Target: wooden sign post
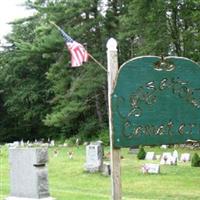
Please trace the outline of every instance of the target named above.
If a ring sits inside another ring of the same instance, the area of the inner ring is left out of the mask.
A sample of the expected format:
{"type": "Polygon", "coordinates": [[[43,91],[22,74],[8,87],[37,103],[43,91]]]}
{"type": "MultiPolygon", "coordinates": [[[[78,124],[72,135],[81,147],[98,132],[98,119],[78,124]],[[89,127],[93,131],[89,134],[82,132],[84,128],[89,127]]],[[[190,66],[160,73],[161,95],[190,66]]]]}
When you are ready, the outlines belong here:
{"type": "Polygon", "coordinates": [[[118,62],[117,47],[117,43],[115,39],[112,38],[108,40],[107,44],[107,48],[108,76],[108,93],[109,113],[109,124],[110,142],[111,162],[111,172],[112,192],[112,200],[121,200],[121,178],[120,159],[120,149],[118,148],[119,149],[114,148],[113,143],[113,134],[112,113],[111,97],[115,83],[118,71],[118,62]]]}
{"type": "Polygon", "coordinates": [[[200,66],[196,63],[186,58],[170,56],[169,57],[145,56],[134,58],[126,62],[118,69],[117,41],[112,38],[107,41],[108,79],[109,118],[110,145],[111,161],[112,200],[121,200],[122,196],[121,191],[120,148],[124,148],[142,145],[180,144],[188,140],[200,140],[200,81],[199,77],[200,71],[200,66]]]}

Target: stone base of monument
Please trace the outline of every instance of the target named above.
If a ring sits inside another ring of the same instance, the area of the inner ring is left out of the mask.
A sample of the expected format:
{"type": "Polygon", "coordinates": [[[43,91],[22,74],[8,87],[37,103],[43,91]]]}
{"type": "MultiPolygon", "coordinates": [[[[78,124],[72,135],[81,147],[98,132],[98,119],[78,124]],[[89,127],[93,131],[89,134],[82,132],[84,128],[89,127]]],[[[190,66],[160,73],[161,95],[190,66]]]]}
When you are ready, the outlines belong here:
{"type": "Polygon", "coordinates": [[[29,198],[17,197],[9,196],[11,197],[8,197],[4,200],[55,200],[55,198],[49,197],[37,199],[33,198],[29,198]]]}
{"type": "Polygon", "coordinates": [[[99,172],[101,168],[101,166],[97,165],[93,165],[85,164],[85,171],[92,173],[99,172]]]}
{"type": "Polygon", "coordinates": [[[9,149],[10,171],[10,196],[4,200],[53,200],[49,194],[48,177],[48,170],[46,164],[48,161],[48,148],[18,148],[14,149],[9,149]]]}

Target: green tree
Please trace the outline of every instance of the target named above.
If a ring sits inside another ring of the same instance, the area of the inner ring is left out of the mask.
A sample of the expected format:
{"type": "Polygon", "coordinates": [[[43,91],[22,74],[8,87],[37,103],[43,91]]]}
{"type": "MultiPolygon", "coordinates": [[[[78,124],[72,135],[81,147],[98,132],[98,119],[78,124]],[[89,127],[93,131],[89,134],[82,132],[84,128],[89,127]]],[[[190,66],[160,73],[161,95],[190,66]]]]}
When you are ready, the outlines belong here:
{"type": "Polygon", "coordinates": [[[193,167],[200,167],[200,158],[198,154],[196,153],[195,153],[192,158],[191,165],[193,167]]]}
{"type": "Polygon", "coordinates": [[[107,75],[96,63],[91,60],[82,67],[74,69],[70,67],[70,56],[60,32],[48,22],[53,21],[62,28],[73,38],[84,45],[93,56],[104,65],[106,65],[106,42],[109,37],[115,37],[119,42],[119,60],[120,64],[133,57],[149,54],[154,55],[173,55],[184,56],[199,62],[200,41],[200,3],[196,0],[131,0],[108,0],[106,6],[102,6],[106,1],[100,0],[67,1],[63,0],[28,0],[25,6],[36,10],[36,15],[13,22],[13,32],[7,36],[9,45],[0,52],[0,103],[1,111],[0,115],[1,121],[0,125],[1,129],[0,135],[2,140],[6,141],[24,138],[59,137],[69,137],[79,133],[84,138],[92,138],[108,127],[107,102],[107,75]]]}
{"type": "Polygon", "coordinates": [[[171,55],[184,56],[197,61],[199,60],[199,55],[197,55],[199,51],[199,31],[200,3],[195,0],[186,1],[180,0],[169,0],[165,1],[157,0],[134,0],[128,2],[127,8],[127,12],[120,17],[120,30],[118,35],[119,37],[122,49],[119,51],[124,52],[121,59],[125,60],[132,57],[149,54],[152,55],[166,55],[164,56],[171,55]]]}

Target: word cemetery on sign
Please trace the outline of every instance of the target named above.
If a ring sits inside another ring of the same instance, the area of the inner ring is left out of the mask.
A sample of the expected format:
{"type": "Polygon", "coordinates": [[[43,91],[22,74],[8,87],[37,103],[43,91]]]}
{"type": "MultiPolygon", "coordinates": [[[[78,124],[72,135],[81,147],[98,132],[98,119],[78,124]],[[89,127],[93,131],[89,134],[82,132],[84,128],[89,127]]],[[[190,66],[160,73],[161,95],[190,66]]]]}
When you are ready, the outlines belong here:
{"type": "Polygon", "coordinates": [[[118,148],[123,147],[130,147],[136,145],[148,145],[171,144],[184,143],[187,139],[200,140],[200,66],[189,59],[177,57],[170,57],[162,58],[154,56],[146,56],[133,59],[125,63],[120,69],[115,87],[112,96],[112,111],[113,119],[114,141],[114,147],[118,148]]]}

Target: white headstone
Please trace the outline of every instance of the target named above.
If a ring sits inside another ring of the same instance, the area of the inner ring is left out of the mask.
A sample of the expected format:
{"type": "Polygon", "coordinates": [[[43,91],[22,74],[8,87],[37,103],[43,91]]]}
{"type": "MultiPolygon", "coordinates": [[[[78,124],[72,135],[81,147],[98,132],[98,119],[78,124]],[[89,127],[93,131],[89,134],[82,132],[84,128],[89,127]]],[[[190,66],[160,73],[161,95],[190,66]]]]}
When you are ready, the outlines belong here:
{"type": "Polygon", "coordinates": [[[14,142],[9,144],[9,147],[12,148],[16,148],[20,146],[20,142],[18,141],[14,141],[14,142]]]}
{"type": "Polygon", "coordinates": [[[93,143],[91,144],[86,146],[86,160],[85,167],[86,171],[93,172],[99,171],[102,167],[103,163],[103,149],[101,144],[99,143],[93,143]]]}
{"type": "Polygon", "coordinates": [[[177,163],[177,158],[175,157],[173,157],[172,153],[168,152],[164,152],[161,159],[160,164],[172,165],[176,165],[177,163]]]}
{"type": "Polygon", "coordinates": [[[171,165],[171,161],[172,155],[170,152],[164,152],[162,155],[161,159],[160,164],[166,164],[171,165]]]}
{"type": "Polygon", "coordinates": [[[156,160],[160,160],[161,155],[156,155],[156,160]]]}
{"type": "Polygon", "coordinates": [[[155,154],[154,152],[147,152],[145,158],[145,160],[155,160],[156,159],[155,154]]]}
{"type": "Polygon", "coordinates": [[[161,165],[157,164],[147,163],[149,164],[144,164],[142,167],[142,172],[145,173],[156,174],[160,173],[160,166],[161,165]]]}
{"type": "Polygon", "coordinates": [[[65,143],[64,142],[63,147],[67,147],[68,145],[69,144],[65,143]]]}
{"type": "Polygon", "coordinates": [[[75,143],[76,143],[77,146],[79,146],[79,141],[80,143],[79,138],[77,138],[75,143]]]}
{"type": "Polygon", "coordinates": [[[162,150],[163,149],[167,149],[168,146],[166,145],[161,145],[162,150]]]}
{"type": "Polygon", "coordinates": [[[24,142],[25,141],[21,140],[20,145],[22,147],[24,147],[24,142]]]}
{"type": "Polygon", "coordinates": [[[172,155],[171,160],[170,166],[171,165],[177,165],[177,161],[178,161],[177,157],[173,157],[172,155]]]}
{"type": "Polygon", "coordinates": [[[186,162],[190,161],[190,154],[188,153],[183,153],[182,155],[181,153],[180,161],[182,162],[186,162]]]}
{"type": "Polygon", "coordinates": [[[51,140],[50,145],[52,147],[56,146],[55,145],[55,141],[53,140],[51,140]]]}
{"type": "Polygon", "coordinates": [[[177,150],[174,150],[172,154],[172,157],[178,161],[178,154],[177,150]]]}

